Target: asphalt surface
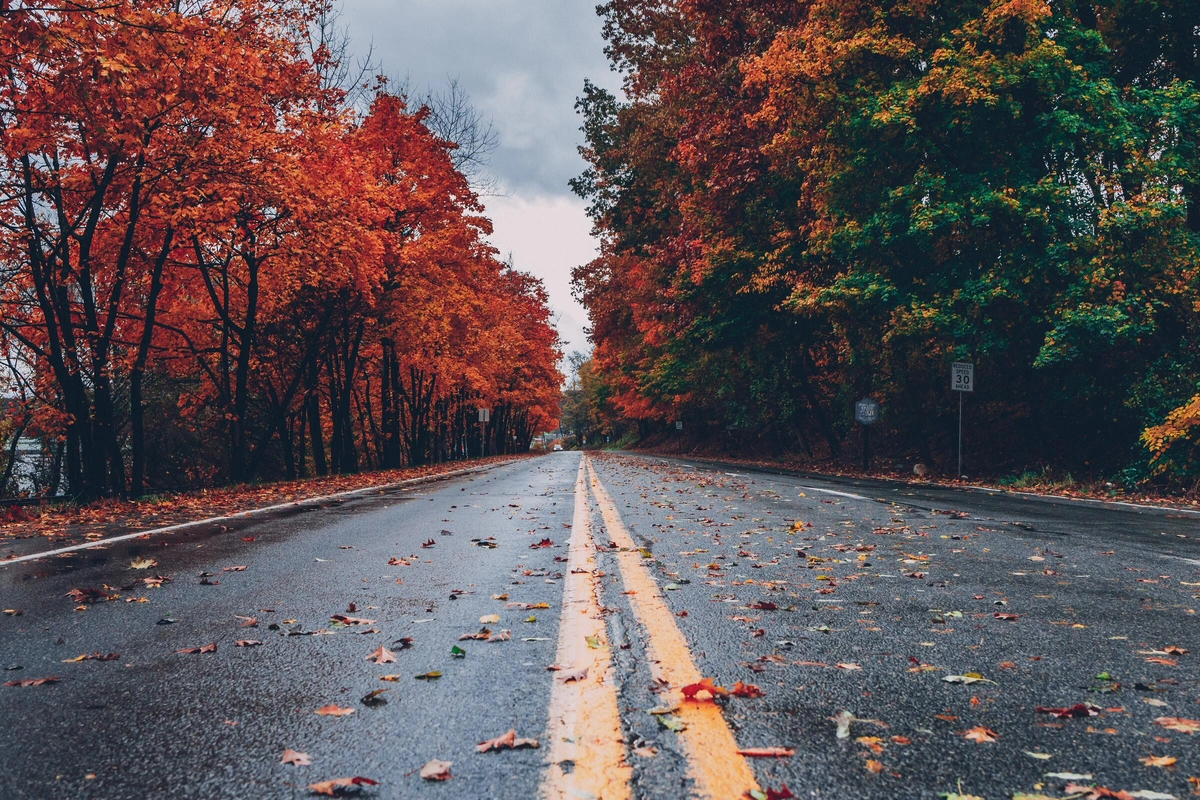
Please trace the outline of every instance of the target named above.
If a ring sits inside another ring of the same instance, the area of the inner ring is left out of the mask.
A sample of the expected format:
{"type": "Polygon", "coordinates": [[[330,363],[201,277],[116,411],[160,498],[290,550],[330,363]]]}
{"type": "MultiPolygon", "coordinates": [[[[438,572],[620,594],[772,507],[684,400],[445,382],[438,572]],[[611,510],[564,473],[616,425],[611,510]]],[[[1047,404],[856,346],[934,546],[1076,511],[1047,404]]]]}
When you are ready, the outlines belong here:
{"type": "MultiPolygon", "coordinates": [[[[790,758],[748,759],[761,787],[821,798],[933,798],[951,792],[1008,800],[1018,791],[1063,798],[1067,783],[1100,785],[1141,798],[1190,796],[1189,777],[1200,775],[1200,735],[1164,727],[1156,718],[1200,719],[1200,515],[707,468],[689,461],[603,454],[590,460],[655,577],[700,671],[721,686],[753,682],[764,695],[719,700],[739,746],[794,748],[790,758]],[[1063,719],[1034,709],[1092,703],[1096,716],[1063,719]],[[852,713],[848,737],[838,738],[836,716],[852,713]],[[967,684],[942,680],[969,672],[987,679],[967,684]],[[1143,764],[1150,757],[1177,759],[1170,767],[1143,764]]],[[[54,684],[0,687],[0,785],[3,798],[312,797],[305,785],[337,777],[364,776],[380,782],[362,795],[385,798],[529,798],[538,796],[547,748],[477,753],[474,745],[513,729],[522,737],[542,737],[547,726],[565,565],[580,454],[558,453],[473,475],[352,500],[299,514],[129,541],[70,555],[0,567],[0,607],[21,612],[0,619],[0,682],[60,677],[54,684]],[[428,783],[416,773],[430,758],[451,762],[452,779],[428,783]],[[82,604],[66,594],[91,586],[119,598],[82,604]],[[493,641],[464,640],[493,613],[493,641]],[[308,754],[310,766],[279,764],[285,747],[308,754]],[[395,653],[395,663],[374,664],[365,658],[382,645],[395,653]],[[345,717],[315,714],[328,704],[355,710],[345,717]],[[365,705],[361,698],[378,688],[387,704],[365,705]],[[63,662],[93,652],[119,658],[63,662]],[[213,653],[176,653],[213,642],[213,653]],[[158,589],[135,580],[168,576],[158,589]],[[372,622],[335,624],[333,614],[372,622]]],[[[601,515],[593,506],[591,517],[617,695],[635,797],[672,800],[691,796],[688,758],[657,714],[664,690],[649,677],[646,631],[636,621],[601,515]]]]}

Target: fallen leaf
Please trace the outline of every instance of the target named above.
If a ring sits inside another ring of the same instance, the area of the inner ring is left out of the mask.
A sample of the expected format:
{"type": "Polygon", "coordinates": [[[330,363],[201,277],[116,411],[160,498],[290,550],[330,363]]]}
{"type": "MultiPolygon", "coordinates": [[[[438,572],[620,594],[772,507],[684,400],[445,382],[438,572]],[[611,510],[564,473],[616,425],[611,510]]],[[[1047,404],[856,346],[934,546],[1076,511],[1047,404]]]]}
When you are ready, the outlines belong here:
{"type": "Polygon", "coordinates": [[[979,743],[988,743],[997,741],[998,735],[997,733],[983,726],[975,726],[962,733],[963,737],[969,740],[979,743]]]}
{"type": "Polygon", "coordinates": [[[394,653],[388,650],[381,645],[378,649],[369,654],[365,659],[379,665],[387,663],[395,663],[396,659],[394,653]]]}
{"type": "Polygon", "coordinates": [[[752,757],[769,758],[769,757],[780,758],[789,757],[795,754],[795,750],[784,747],[760,747],[758,748],[746,748],[737,750],[737,754],[748,757],[752,757]]]}
{"type": "Polygon", "coordinates": [[[197,647],[178,649],[180,650],[174,651],[181,654],[204,654],[216,652],[217,648],[216,642],[197,647]]]}
{"type": "Polygon", "coordinates": [[[481,753],[493,750],[527,748],[539,748],[539,743],[537,739],[523,738],[516,737],[515,729],[511,729],[505,733],[493,739],[482,742],[476,745],[476,751],[481,753]]]}
{"type": "Polygon", "coordinates": [[[105,654],[98,652],[82,655],[72,658],[62,660],[62,663],[77,663],[88,660],[105,661],[117,660],[120,657],[118,653],[111,653],[105,654]]]}
{"type": "Polygon", "coordinates": [[[323,716],[347,716],[354,713],[355,709],[347,707],[340,707],[334,704],[328,704],[317,709],[314,713],[323,716]]]}
{"type": "Polygon", "coordinates": [[[1179,732],[1189,734],[1196,733],[1200,733],[1200,721],[1178,717],[1164,717],[1155,718],[1154,722],[1162,727],[1179,732]]]}
{"type": "Polygon", "coordinates": [[[1145,766],[1152,767],[1172,767],[1177,761],[1176,757],[1170,756],[1149,756],[1139,759],[1145,766]]]}
{"type": "Polygon", "coordinates": [[[428,672],[416,675],[415,678],[419,680],[435,680],[441,677],[442,673],[439,671],[428,671],[428,672]]]}
{"type": "Polygon", "coordinates": [[[587,677],[589,668],[585,666],[580,668],[570,669],[562,669],[557,677],[564,683],[575,681],[581,681],[587,677]]]}
{"type": "Polygon", "coordinates": [[[361,703],[369,707],[374,707],[386,705],[388,701],[382,695],[391,690],[386,689],[377,689],[369,692],[360,699],[361,703]]]}
{"type": "Polygon", "coordinates": [[[1049,759],[1053,756],[1048,753],[1044,753],[1029,751],[1022,751],[1027,755],[1033,758],[1041,760],[1045,760],[1049,759]]]}
{"type": "Polygon", "coordinates": [[[148,569],[157,566],[158,562],[149,558],[131,560],[130,567],[133,569],[141,570],[142,569],[148,569]]]}
{"type": "Polygon", "coordinates": [[[479,617],[479,622],[485,625],[499,623],[500,619],[499,614],[490,614],[479,617]]]}
{"type": "Polygon", "coordinates": [[[442,761],[434,759],[428,762],[420,769],[420,777],[429,781],[443,781],[451,778],[450,768],[453,762],[442,761]]]}
{"type": "Polygon", "coordinates": [[[379,782],[366,778],[356,776],[329,780],[308,785],[306,788],[315,793],[330,796],[352,792],[356,792],[361,786],[376,786],[379,782]]]}
{"type": "Polygon", "coordinates": [[[731,690],[731,694],[739,697],[756,698],[765,696],[762,691],[756,684],[744,684],[740,681],[736,681],[731,690]]]}
{"type": "Polygon", "coordinates": [[[290,749],[285,749],[281,755],[280,760],[280,764],[289,764],[299,766],[307,766],[312,764],[311,759],[308,754],[290,749]]]}
{"type": "Polygon", "coordinates": [[[244,639],[235,641],[235,646],[240,647],[251,647],[260,646],[263,644],[261,641],[248,639],[244,639]]]}
{"type": "Polygon", "coordinates": [[[1100,712],[1098,708],[1084,704],[1077,704],[1071,707],[1062,707],[1064,708],[1036,706],[1035,712],[1049,714],[1057,718],[1084,717],[1098,716],[1100,712]]]}
{"type": "Polygon", "coordinates": [[[699,682],[683,686],[680,690],[684,697],[690,699],[696,699],[697,694],[701,692],[707,692],[710,699],[719,696],[726,696],[729,694],[728,690],[714,685],[711,678],[702,678],[699,682]]]}
{"type": "Polygon", "coordinates": [[[39,686],[58,682],[62,679],[54,675],[45,678],[27,679],[8,681],[0,685],[6,687],[28,687],[39,686]]]}
{"type": "Polygon", "coordinates": [[[884,765],[879,761],[871,759],[866,759],[864,766],[867,771],[872,773],[877,774],[883,771],[884,765]]]}
{"type": "Polygon", "coordinates": [[[68,591],[65,596],[71,597],[74,603],[92,603],[117,599],[118,595],[90,587],[82,589],[75,588],[68,591]]]}

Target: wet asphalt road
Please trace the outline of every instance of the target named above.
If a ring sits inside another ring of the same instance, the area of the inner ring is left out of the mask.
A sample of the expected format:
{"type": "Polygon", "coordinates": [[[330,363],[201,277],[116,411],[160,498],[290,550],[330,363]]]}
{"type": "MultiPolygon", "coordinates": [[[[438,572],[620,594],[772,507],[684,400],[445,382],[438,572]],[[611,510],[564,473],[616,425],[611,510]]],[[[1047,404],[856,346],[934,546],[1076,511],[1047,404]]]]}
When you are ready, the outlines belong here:
{"type": "MultiPolygon", "coordinates": [[[[763,474],[639,456],[599,455],[590,459],[662,591],[700,671],[721,686],[753,682],[764,696],[723,699],[724,717],[741,747],[793,747],[791,758],[750,760],[762,788],[788,787],[799,798],[932,798],[947,791],[1006,799],[1021,791],[1062,798],[1067,774],[1138,797],[1189,796],[1189,777],[1200,775],[1200,734],[1165,728],[1156,718],[1200,719],[1200,515],[763,474]],[[1033,709],[1093,703],[1097,716],[1060,719],[1033,709]],[[847,738],[836,737],[839,713],[854,714],[847,738]],[[942,680],[968,672],[988,679],[967,685],[942,680]],[[1170,767],[1144,765],[1147,757],[1175,757],[1170,767]],[[979,743],[962,735],[976,727],[989,731],[979,743]]],[[[579,454],[560,453],[462,477],[213,532],[155,536],[62,558],[0,566],[0,606],[23,613],[0,617],[0,668],[0,681],[59,676],[57,684],[0,688],[0,783],[5,798],[308,797],[307,783],[357,774],[380,782],[364,795],[386,798],[536,798],[547,749],[475,753],[475,744],[515,728],[519,736],[541,737],[546,727],[579,454]],[[108,586],[118,599],[81,605],[65,595],[70,589],[108,586]],[[426,783],[415,772],[431,758],[452,762],[450,781],[426,783]],[[493,641],[459,640],[494,613],[493,641]],[[280,765],[285,747],[309,754],[311,766],[280,765]],[[373,664],[365,657],[381,645],[395,652],[395,663],[373,664]],[[345,717],[314,714],[328,704],[355,710],[345,717]],[[385,705],[364,706],[361,697],[382,688],[385,705]],[[90,653],[120,654],[115,660],[63,661],[90,653]],[[170,577],[159,589],[131,583],[150,576],[170,577]],[[372,621],[348,626],[331,622],[335,613],[372,621]],[[177,653],[213,642],[216,653],[177,653]],[[548,604],[548,609],[510,608],[509,603],[548,604]],[[156,566],[133,570],[130,563],[148,557],[156,566]]],[[[635,620],[614,551],[596,555],[634,797],[688,798],[688,762],[673,733],[646,711],[661,703],[645,659],[647,633],[635,620]]],[[[592,508],[592,537],[605,551],[608,539],[600,513],[592,508]]]]}

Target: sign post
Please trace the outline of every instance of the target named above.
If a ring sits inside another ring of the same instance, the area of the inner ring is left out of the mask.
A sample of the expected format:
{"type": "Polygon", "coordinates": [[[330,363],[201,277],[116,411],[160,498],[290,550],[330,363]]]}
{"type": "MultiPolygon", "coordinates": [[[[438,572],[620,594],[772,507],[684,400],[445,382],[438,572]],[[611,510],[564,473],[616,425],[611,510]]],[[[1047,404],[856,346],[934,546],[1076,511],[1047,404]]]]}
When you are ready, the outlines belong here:
{"type": "Polygon", "coordinates": [[[675,429],[680,432],[683,428],[683,423],[681,420],[677,420],[676,422],[675,420],[675,429]]]}
{"type": "Polygon", "coordinates": [[[965,362],[954,362],[952,366],[951,389],[959,393],[958,449],[958,461],[957,478],[962,478],[962,433],[963,399],[964,393],[974,391],[973,374],[974,364],[965,362]]]}
{"type": "Polygon", "coordinates": [[[877,422],[880,408],[878,402],[869,398],[863,398],[855,404],[855,420],[864,426],[863,435],[863,449],[862,462],[864,471],[869,470],[870,460],[870,434],[871,426],[877,422]]]}

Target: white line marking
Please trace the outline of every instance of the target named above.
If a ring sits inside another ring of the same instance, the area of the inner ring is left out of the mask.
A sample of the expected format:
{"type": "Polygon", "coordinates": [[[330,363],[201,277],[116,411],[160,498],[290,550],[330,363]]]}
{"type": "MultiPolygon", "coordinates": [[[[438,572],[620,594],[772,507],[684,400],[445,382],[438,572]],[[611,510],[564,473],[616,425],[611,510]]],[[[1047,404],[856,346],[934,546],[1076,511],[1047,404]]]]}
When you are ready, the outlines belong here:
{"type": "Polygon", "coordinates": [[[849,498],[859,500],[868,500],[868,498],[856,494],[806,486],[800,486],[799,488],[809,491],[819,492],[827,494],[849,498]]]}
{"type": "Polygon", "coordinates": [[[191,527],[244,518],[269,512],[311,504],[342,497],[347,497],[372,491],[387,490],[480,471],[513,463],[513,460],[495,464],[470,468],[378,485],[254,509],[242,512],[176,524],[112,537],[0,561],[0,566],[4,566],[97,547],[117,542],[185,529],[191,527]]]}

